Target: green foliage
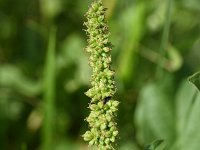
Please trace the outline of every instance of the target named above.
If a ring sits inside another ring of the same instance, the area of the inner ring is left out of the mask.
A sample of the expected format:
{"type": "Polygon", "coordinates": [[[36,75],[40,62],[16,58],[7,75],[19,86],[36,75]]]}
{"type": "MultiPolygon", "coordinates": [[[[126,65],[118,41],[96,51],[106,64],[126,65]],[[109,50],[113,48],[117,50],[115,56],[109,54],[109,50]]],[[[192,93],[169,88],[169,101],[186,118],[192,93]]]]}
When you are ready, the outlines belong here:
{"type": "Polygon", "coordinates": [[[22,94],[27,96],[31,96],[38,95],[42,90],[42,86],[40,81],[36,81],[26,77],[21,71],[18,67],[11,65],[5,65],[0,68],[1,75],[0,73],[0,84],[3,86],[5,86],[22,94]]]}
{"type": "Polygon", "coordinates": [[[144,89],[143,88],[140,94],[139,102],[138,106],[136,110],[136,122],[138,134],[138,138],[142,143],[146,145],[152,141],[156,138],[162,138],[166,139],[166,141],[167,145],[171,145],[173,143],[174,139],[174,122],[173,107],[172,102],[170,99],[170,92],[168,92],[166,86],[165,86],[158,84],[153,83],[153,84],[146,85],[144,89]]]}
{"type": "MultiPolygon", "coordinates": [[[[200,146],[198,141],[200,133],[198,127],[199,122],[200,120],[198,116],[200,115],[199,110],[199,105],[200,101],[199,92],[191,85],[187,82],[184,81],[181,85],[176,95],[175,102],[176,102],[175,109],[174,113],[173,107],[173,103],[169,101],[171,95],[166,90],[162,90],[163,88],[162,86],[153,84],[149,85],[144,89],[142,91],[139,105],[136,111],[136,121],[138,128],[137,127],[138,133],[138,138],[140,142],[146,144],[152,140],[156,138],[164,138],[166,142],[166,148],[172,150],[184,150],[192,148],[192,149],[197,150],[200,146]],[[175,119],[176,125],[174,122],[175,119]]],[[[196,75],[195,73],[193,77],[196,75]]]]}
{"type": "MultiPolygon", "coordinates": [[[[93,72],[88,65],[87,55],[83,49],[86,45],[86,37],[83,28],[83,22],[87,21],[84,14],[92,0],[16,0],[0,0],[0,7],[0,123],[0,150],[29,150],[44,149],[44,144],[51,141],[50,150],[94,150],[81,137],[88,128],[84,119],[89,113],[88,107],[89,100],[83,93],[90,88],[90,76],[93,72]],[[55,51],[50,55],[48,45],[56,43],[55,51]],[[51,26],[55,26],[57,30],[56,36],[49,33],[51,26]],[[56,41],[49,42],[49,35],[56,41]]],[[[115,72],[117,92],[112,99],[118,99],[120,103],[116,120],[120,137],[115,139],[113,146],[120,150],[143,150],[156,139],[164,139],[164,143],[157,147],[162,148],[165,144],[165,150],[200,150],[199,111],[199,76],[200,56],[199,49],[200,45],[199,34],[200,0],[185,0],[173,1],[170,5],[169,0],[101,0],[107,9],[105,16],[111,33],[109,37],[114,45],[109,53],[112,58],[112,67],[115,72]],[[161,69],[161,75],[158,81],[156,73],[157,65],[161,69]],[[188,84],[187,77],[197,71],[189,79],[188,84]],[[165,28],[165,37],[162,33],[165,28]],[[163,55],[159,52],[163,49],[163,55]],[[171,16],[168,21],[167,17],[171,16]]],[[[93,102],[102,106],[103,96],[102,100],[93,102]]],[[[112,103],[110,99],[103,109],[112,103]]],[[[153,142],[153,146],[158,144],[153,142]]]]}
{"type": "Polygon", "coordinates": [[[118,64],[119,62],[119,69],[118,71],[122,80],[129,86],[129,84],[133,84],[133,80],[135,69],[135,67],[137,63],[137,52],[139,42],[142,38],[143,37],[143,33],[145,30],[144,22],[146,10],[146,2],[144,1],[142,1],[135,6],[135,5],[133,5],[124,12],[121,16],[122,19],[120,20],[123,24],[123,26],[119,29],[121,30],[126,34],[124,42],[122,45],[119,59],[118,64]]]}
{"type": "MultiPolygon", "coordinates": [[[[178,93],[177,100],[177,124],[177,128],[178,134],[177,139],[172,149],[178,150],[179,149],[183,150],[190,149],[190,148],[195,150],[199,149],[200,146],[198,140],[200,136],[199,129],[198,125],[200,121],[199,117],[200,113],[199,109],[200,105],[200,93],[193,87],[187,83],[184,83],[181,87],[178,93]]],[[[195,82],[196,75],[199,73],[195,73],[190,79],[193,79],[195,82]]]]}

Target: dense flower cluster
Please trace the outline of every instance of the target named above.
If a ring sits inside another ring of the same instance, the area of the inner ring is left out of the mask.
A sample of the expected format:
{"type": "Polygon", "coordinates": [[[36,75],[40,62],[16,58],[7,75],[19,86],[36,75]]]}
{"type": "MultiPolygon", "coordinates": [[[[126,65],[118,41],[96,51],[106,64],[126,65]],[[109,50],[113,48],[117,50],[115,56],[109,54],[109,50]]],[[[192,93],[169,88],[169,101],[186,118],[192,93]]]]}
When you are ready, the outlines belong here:
{"type": "Polygon", "coordinates": [[[87,27],[86,31],[88,38],[88,45],[85,50],[90,54],[89,60],[89,64],[92,68],[92,75],[91,82],[92,88],[88,90],[85,94],[92,99],[89,105],[91,111],[89,115],[86,119],[89,124],[90,130],[86,132],[83,136],[85,141],[89,141],[89,145],[95,145],[102,150],[113,149],[112,144],[115,140],[118,133],[115,120],[117,108],[119,102],[112,99],[112,98],[116,91],[116,88],[114,78],[114,72],[111,68],[111,53],[112,45],[108,40],[110,33],[109,34],[107,23],[105,17],[106,9],[103,5],[101,0],[98,0],[93,2],[89,8],[88,12],[86,13],[87,21],[83,24],[87,27]]]}

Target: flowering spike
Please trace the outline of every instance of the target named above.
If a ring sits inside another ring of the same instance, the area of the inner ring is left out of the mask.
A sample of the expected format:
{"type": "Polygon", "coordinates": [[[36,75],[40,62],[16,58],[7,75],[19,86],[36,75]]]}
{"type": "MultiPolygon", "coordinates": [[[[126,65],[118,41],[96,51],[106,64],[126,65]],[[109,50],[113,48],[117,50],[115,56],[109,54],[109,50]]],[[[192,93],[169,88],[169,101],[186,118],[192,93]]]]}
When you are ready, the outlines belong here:
{"type": "Polygon", "coordinates": [[[113,149],[112,145],[116,140],[116,136],[118,135],[117,124],[115,121],[116,113],[119,102],[112,99],[113,96],[117,90],[115,85],[114,76],[114,72],[111,68],[111,53],[112,45],[108,39],[110,35],[105,17],[106,9],[103,5],[102,0],[95,0],[91,5],[86,15],[87,21],[83,24],[88,28],[85,30],[88,37],[88,45],[84,50],[90,54],[89,60],[89,64],[92,69],[92,73],[91,82],[92,88],[88,90],[85,94],[92,99],[89,105],[91,111],[89,115],[86,119],[89,124],[90,130],[86,132],[83,136],[84,140],[89,142],[89,145],[95,145],[101,150],[106,150],[113,149]]]}

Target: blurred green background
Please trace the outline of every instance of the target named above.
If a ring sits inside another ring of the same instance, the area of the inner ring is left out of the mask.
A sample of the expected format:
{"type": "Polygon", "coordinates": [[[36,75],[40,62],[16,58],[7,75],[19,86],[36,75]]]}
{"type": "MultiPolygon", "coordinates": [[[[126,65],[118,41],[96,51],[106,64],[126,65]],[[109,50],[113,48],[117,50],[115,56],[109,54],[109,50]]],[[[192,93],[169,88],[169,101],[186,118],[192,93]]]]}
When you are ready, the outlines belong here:
{"type": "MultiPolygon", "coordinates": [[[[87,130],[87,123],[83,120],[89,115],[88,104],[90,100],[83,94],[91,87],[89,82],[91,73],[87,60],[88,55],[83,49],[87,44],[83,25],[85,12],[92,0],[0,0],[0,150],[89,150],[87,143],[83,142],[81,135],[87,130]]],[[[169,0],[104,0],[104,4],[108,8],[107,17],[111,33],[110,39],[114,46],[112,53],[113,67],[116,72],[116,82],[118,90],[115,97],[120,103],[117,120],[120,134],[116,149],[125,150],[141,150],[155,139],[165,139],[166,149],[175,150],[200,150],[200,144],[200,108],[200,96],[196,89],[187,82],[186,78],[200,69],[200,0],[183,0],[173,1],[171,6],[169,0]],[[170,14],[167,8],[171,8],[170,14]]]]}

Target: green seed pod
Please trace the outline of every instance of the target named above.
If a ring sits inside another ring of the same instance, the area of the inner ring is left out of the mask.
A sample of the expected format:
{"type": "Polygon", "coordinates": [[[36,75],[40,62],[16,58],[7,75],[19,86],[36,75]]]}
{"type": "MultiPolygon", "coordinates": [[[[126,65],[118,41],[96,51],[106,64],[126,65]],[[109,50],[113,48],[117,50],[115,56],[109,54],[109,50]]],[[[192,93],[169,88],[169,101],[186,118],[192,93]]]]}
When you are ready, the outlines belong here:
{"type": "Polygon", "coordinates": [[[110,32],[109,32],[105,15],[106,8],[103,5],[102,0],[95,0],[91,5],[86,15],[87,21],[83,24],[88,28],[85,30],[88,37],[88,45],[85,49],[86,52],[89,53],[89,65],[91,66],[92,70],[91,83],[92,87],[84,94],[91,98],[91,104],[88,105],[91,111],[89,115],[85,120],[89,123],[90,131],[86,131],[83,137],[85,141],[89,141],[89,146],[93,145],[97,146],[99,150],[108,150],[113,149],[112,144],[116,141],[116,137],[118,134],[117,128],[117,124],[115,121],[116,113],[119,102],[112,99],[113,96],[117,90],[115,85],[114,76],[115,72],[111,68],[111,55],[112,45],[109,41],[110,32]]]}

